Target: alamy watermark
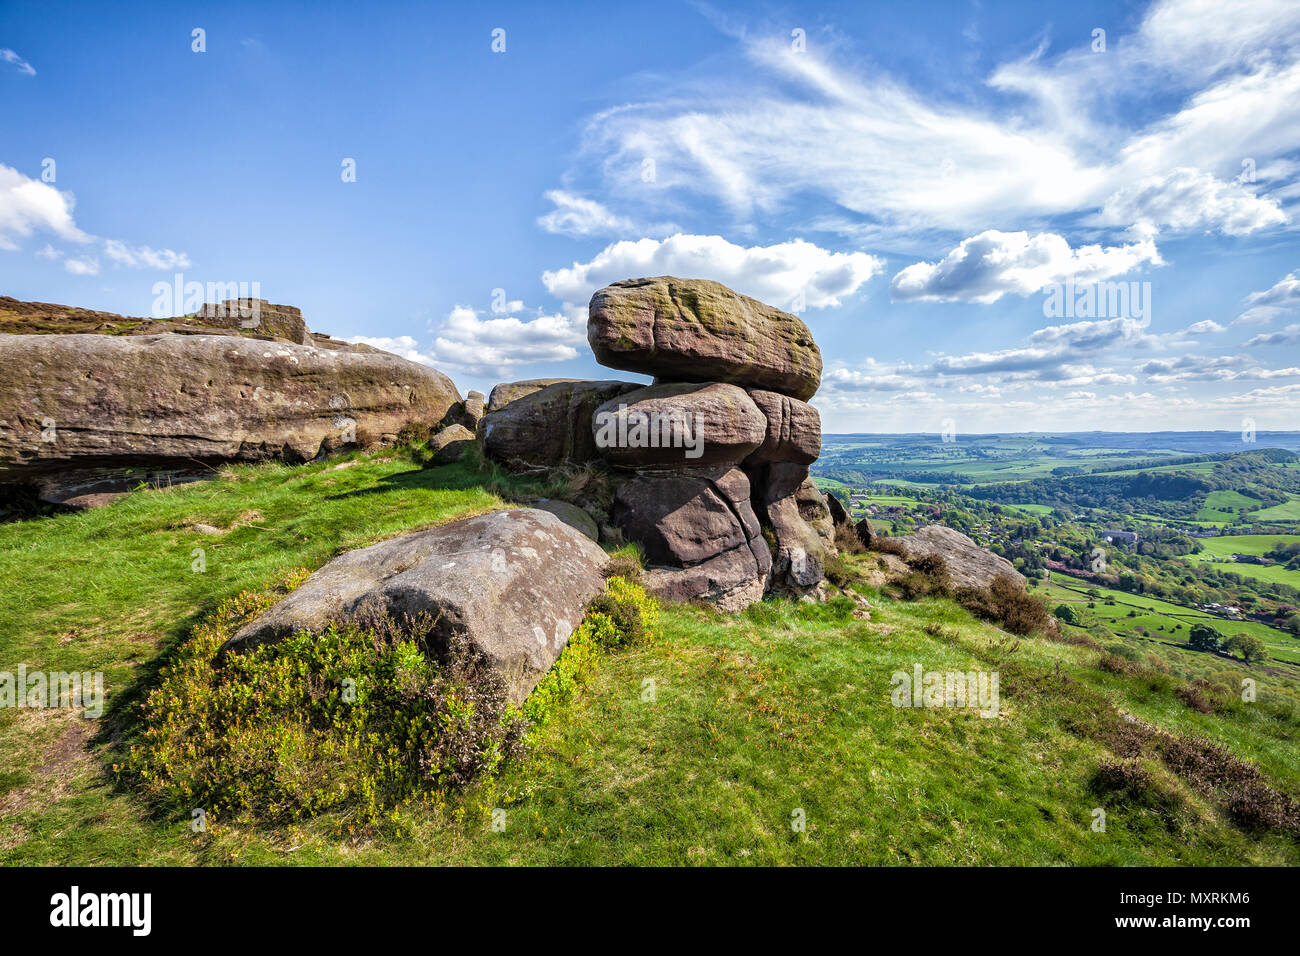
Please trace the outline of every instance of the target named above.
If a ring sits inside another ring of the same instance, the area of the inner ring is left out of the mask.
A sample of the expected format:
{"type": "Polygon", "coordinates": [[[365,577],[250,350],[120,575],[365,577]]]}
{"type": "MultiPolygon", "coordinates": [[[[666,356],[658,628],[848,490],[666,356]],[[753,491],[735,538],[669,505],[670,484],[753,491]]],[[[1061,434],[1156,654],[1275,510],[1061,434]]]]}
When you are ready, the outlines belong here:
{"type": "Polygon", "coordinates": [[[920,663],[915,663],[911,675],[904,671],[895,671],[891,677],[891,701],[895,707],[938,707],[978,709],[980,716],[986,718],[997,717],[1000,706],[998,672],[976,671],[925,671],[920,663]]]}
{"type": "Polygon", "coordinates": [[[595,442],[598,448],[681,448],[687,459],[699,459],[704,452],[704,427],[701,414],[676,409],[667,411],[628,411],[627,404],[620,404],[617,410],[600,412],[595,415],[595,442]]]}
{"type": "Polygon", "coordinates": [[[104,705],[103,674],[98,672],[61,672],[28,671],[26,664],[19,664],[16,673],[0,670],[0,708],[45,709],[57,707],[84,708],[84,718],[93,719],[102,717],[104,705]]]}
{"type": "Polygon", "coordinates": [[[171,282],[160,281],[153,285],[152,317],[160,319],[203,312],[208,315],[238,317],[243,328],[257,328],[260,323],[261,297],[260,282],[210,282],[186,281],[183,273],[175,273],[171,282]]]}
{"type": "Polygon", "coordinates": [[[1146,321],[1151,318],[1151,282],[1113,281],[1078,284],[1072,279],[1062,283],[1049,284],[1043,287],[1044,300],[1041,313],[1047,318],[1128,318],[1146,321]]]}

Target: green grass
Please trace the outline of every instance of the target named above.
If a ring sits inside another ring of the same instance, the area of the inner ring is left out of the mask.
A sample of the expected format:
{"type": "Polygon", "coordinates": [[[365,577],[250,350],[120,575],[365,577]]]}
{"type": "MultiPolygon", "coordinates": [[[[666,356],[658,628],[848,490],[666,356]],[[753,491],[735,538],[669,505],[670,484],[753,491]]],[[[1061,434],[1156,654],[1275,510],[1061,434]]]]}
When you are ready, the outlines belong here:
{"type": "MultiPolygon", "coordinates": [[[[107,771],[118,743],[68,711],[0,711],[0,862],[11,864],[947,864],[1161,864],[1296,865],[1300,846],[1283,836],[1248,833],[1229,821],[1221,804],[1155,764],[1151,771],[1182,808],[1172,816],[1092,789],[1093,774],[1113,754],[1076,721],[1101,699],[1175,733],[1201,733],[1230,745],[1292,794],[1300,790],[1295,716],[1266,702],[1296,694],[1294,681],[1257,666],[1262,704],[1201,715],[1150,682],[1098,670],[1095,649],[1033,638],[1012,639],[945,600],[898,602],[865,588],[871,619],[854,617],[850,601],[813,605],[769,600],[738,616],[685,606],[664,609],[662,640],[604,658],[586,690],[537,729],[531,757],[415,819],[410,831],[353,841],[336,837],[328,817],[299,827],[243,829],[214,821],[205,833],[193,833],[189,819],[154,815],[107,771]],[[890,676],[919,663],[927,670],[999,670],[1003,679],[1000,716],[988,720],[966,710],[892,707],[890,676]],[[1091,832],[1092,812],[1107,809],[1107,832],[1091,832]],[[506,810],[504,832],[490,827],[495,806],[506,810]]],[[[500,504],[467,467],[418,470],[405,460],[362,455],[351,465],[242,468],[211,484],[132,495],[105,510],[0,527],[0,573],[14,585],[0,615],[3,659],[35,667],[101,669],[118,704],[154,684],[153,667],[216,601],[245,588],[265,588],[285,566],[318,566],[340,550],[500,504]],[[194,533],[197,521],[234,529],[220,537],[194,533]],[[207,571],[190,571],[193,547],[207,549],[207,571]]]]}
{"type": "Polygon", "coordinates": [[[1207,495],[1205,503],[1196,515],[1197,520],[1211,522],[1230,522],[1238,519],[1239,514],[1258,507],[1259,500],[1234,491],[1228,490],[1215,490],[1207,495]]]}
{"type": "Polygon", "coordinates": [[[1095,589],[1099,596],[1095,608],[1086,609],[1088,614],[1107,625],[1117,636],[1129,635],[1141,626],[1152,632],[1156,638],[1186,643],[1195,624],[1207,624],[1226,638],[1244,632],[1264,641],[1270,656],[1281,662],[1293,664],[1300,663],[1300,641],[1291,635],[1255,621],[1231,620],[1158,599],[1093,585],[1086,580],[1069,578],[1054,571],[1052,583],[1038,586],[1035,591],[1048,599],[1052,606],[1062,602],[1079,605],[1091,602],[1084,592],[1095,589]],[[1135,617],[1128,616],[1133,609],[1139,612],[1135,617]]]}
{"type": "Polygon", "coordinates": [[[1228,558],[1237,553],[1261,556],[1274,548],[1277,543],[1292,543],[1300,541],[1300,535],[1273,534],[1243,535],[1221,536],[1199,539],[1203,550],[1192,558],[1211,557],[1228,558]]]}
{"type": "Polygon", "coordinates": [[[1285,503],[1254,511],[1247,515],[1250,520],[1260,522],[1285,522],[1300,521],[1300,497],[1293,497],[1285,503]]]}
{"type": "Polygon", "coordinates": [[[1218,570],[1232,572],[1248,578],[1300,588],[1300,571],[1290,570],[1280,565],[1258,565],[1232,561],[1233,554],[1243,554],[1261,556],[1279,543],[1291,543],[1300,541],[1300,535],[1264,535],[1223,536],[1201,539],[1203,551],[1187,557],[1183,560],[1207,562],[1218,570]]]}

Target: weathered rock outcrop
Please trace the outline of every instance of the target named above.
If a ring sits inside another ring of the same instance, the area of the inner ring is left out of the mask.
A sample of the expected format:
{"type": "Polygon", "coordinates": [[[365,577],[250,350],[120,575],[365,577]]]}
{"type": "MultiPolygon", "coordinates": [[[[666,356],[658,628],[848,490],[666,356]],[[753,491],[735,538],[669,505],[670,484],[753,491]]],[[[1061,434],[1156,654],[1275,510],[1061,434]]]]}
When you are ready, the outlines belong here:
{"type": "Polygon", "coordinates": [[[616,382],[513,382],[494,387],[479,435],[486,456],[515,470],[598,463],[613,492],[602,500],[583,500],[605,539],[637,541],[647,552],[647,586],[664,598],[708,601],[722,607],[741,608],[771,589],[800,596],[814,592],[822,580],[826,555],[834,549],[834,529],[827,503],[809,480],[808,466],[820,452],[820,417],[807,401],[820,382],[821,356],[806,326],[796,317],[708,281],[664,277],[623,281],[596,292],[590,303],[588,338],[603,364],[657,376],[649,388],[616,382]]]}
{"type": "Polygon", "coordinates": [[[562,381],[524,394],[484,415],[480,429],[485,454],[490,458],[514,468],[528,469],[558,467],[567,463],[587,463],[597,458],[592,422],[594,411],[608,400],[638,388],[634,384],[614,381],[574,382],[562,381]]]}
{"type": "Polygon", "coordinates": [[[591,298],[587,337],[599,362],[609,367],[659,376],[665,381],[719,381],[776,391],[805,401],[817,391],[822,373],[822,358],[809,330],[798,317],[739,294],[714,281],[658,277],[622,281],[600,290],[591,298]]]}
{"type": "Polygon", "coordinates": [[[451,380],[437,371],[377,350],[335,350],[234,336],[186,335],[120,336],[77,334],[69,335],[0,335],[0,482],[64,476],[73,484],[80,470],[128,467],[137,469],[133,479],[174,468],[222,462],[273,459],[300,462],[337,448],[370,444],[409,425],[439,421],[460,398],[451,380]]]}
{"type": "Polygon", "coordinates": [[[808,466],[819,457],[821,445],[821,428],[820,415],[814,407],[795,398],[775,392],[756,389],[747,389],[749,396],[766,419],[766,429],[763,442],[747,460],[746,465],[778,461],[786,461],[808,466]]]}
{"type": "Polygon", "coordinates": [[[225,301],[219,304],[207,303],[194,314],[193,318],[204,325],[235,330],[246,330],[252,333],[303,345],[314,344],[312,334],[309,330],[300,310],[296,307],[271,303],[258,299],[235,299],[225,301]]]}
{"type": "Polygon", "coordinates": [[[335,557],[287,597],[236,633],[222,649],[225,653],[242,651],[304,631],[318,632],[332,622],[365,621],[373,615],[384,614],[399,622],[427,613],[433,620],[432,649],[444,648],[453,634],[464,635],[505,678],[511,702],[521,703],[555,661],[582,617],[586,603],[603,589],[604,552],[589,538],[547,511],[511,508],[404,535],[335,557]]]}
{"type": "Polygon", "coordinates": [[[967,535],[941,525],[929,525],[911,534],[893,539],[904,547],[906,560],[911,561],[923,556],[935,555],[943,558],[954,587],[987,588],[997,576],[1007,576],[1024,585],[1025,579],[1009,561],[977,545],[967,535]]]}
{"type": "Polygon", "coordinates": [[[489,413],[497,411],[513,401],[538,391],[548,386],[561,383],[576,383],[582,380],[559,378],[543,378],[506,383],[501,383],[495,386],[489,395],[485,411],[489,413]]]}

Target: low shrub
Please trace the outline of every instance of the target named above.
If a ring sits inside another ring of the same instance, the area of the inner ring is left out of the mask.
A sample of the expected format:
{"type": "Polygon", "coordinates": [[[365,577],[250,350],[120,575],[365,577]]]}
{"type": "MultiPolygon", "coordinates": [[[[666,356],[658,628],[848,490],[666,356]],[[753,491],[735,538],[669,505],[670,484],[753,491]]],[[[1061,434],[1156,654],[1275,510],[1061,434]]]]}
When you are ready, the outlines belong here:
{"type": "Polygon", "coordinates": [[[642,575],[644,567],[644,561],[643,552],[639,544],[629,543],[618,548],[610,553],[609,561],[604,572],[606,578],[619,577],[631,582],[639,581],[642,575]]]}
{"type": "Polygon", "coordinates": [[[461,637],[431,656],[428,640],[435,622],[428,615],[399,622],[377,617],[362,625],[331,626],[319,634],[304,633],[239,654],[217,655],[222,644],[244,622],[274,602],[275,596],[244,593],[222,604],[161,671],[161,681],[143,703],[143,729],[119,771],[136,782],[155,807],[186,813],[200,807],[209,816],[287,823],[330,811],[340,811],[340,828],[353,833],[399,819],[403,809],[496,770],[506,760],[522,752],[523,721],[508,707],[504,682],[461,637]]]}
{"type": "Polygon", "coordinates": [[[877,533],[872,536],[870,547],[871,551],[882,553],[891,554],[901,557],[906,557],[906,550],[903,544],[896,539],[885,536],[879,533],[877,533]]]}
{"type": "Polygon", "coordinates": [[[842,552],[850,554],[866,553],[867,549],[863,543],[859,534],[851,524],[840,524],[835,526],[834,542],[836,547],[842,552]]]}
{"type": "Polygon", "coordinates": [[[572,701],[580,690],[588,685],[598,671],[600,662],[609,652],[655,641],[661,636],[658,603],[637,583],[618,576],[606,580],[606,590],[591,602],[583,621],[570,637],[558,660],[522,705],[522,713],[531,722],[542,723],[549,719],[555,709],[572,701]]]}
{"type": "Polygon", "coordinates": [[[985,588],[964,587],[956,591],[956,600],[978,617],[998,624],[1011,633],[1025,635],[1037,632],[1052,637],[1059,636],[1059,627],[1042,600],[1024,590],[1019,582],[1009,576],[998,576],[985,588]]]}
{"type": "MultiPolygon", "coordinates": [[[[376,616],[360,624],[332,625],[318,634],[304,633],[239,654],[219,655],[220,646],[244,623],[274,603],[281,594],[245,592],[223,603],[178,650],[142,706],[142,726],[118,771],[159,810],[188,814],[201,807],[209,818],[291,823],[331,811],[339,815],[338,829],[356,834],[403,822],[407,809],[419,804],[438,806],[448,791],[495,773],[510,760],[524,756],[529,723],[546,718],[550,708],[585,684],[600,655],[655,638],[658,626],[658,607],[637,584],[615,576],[595,600],[554,667],[520,708],[510,707],[503,679],[462,636],[434,646],[434,619],[426,615],[401,621],[376,616]]],[[[296,586],[308,573],[299,570],[286,579],[285,590],[296,586]]]]}
{"type": "Polygon", "coordinates": [[[1184,800],[1180,792],[1164,784],[1139,761],[1140,760],[1103,760],[1095,772],[1090,782],[1091,789],[1096,793],[1110,796],[1124,802],[1158,811],[1162,816],[1169,817],[1182,806],[1184,800]]]}

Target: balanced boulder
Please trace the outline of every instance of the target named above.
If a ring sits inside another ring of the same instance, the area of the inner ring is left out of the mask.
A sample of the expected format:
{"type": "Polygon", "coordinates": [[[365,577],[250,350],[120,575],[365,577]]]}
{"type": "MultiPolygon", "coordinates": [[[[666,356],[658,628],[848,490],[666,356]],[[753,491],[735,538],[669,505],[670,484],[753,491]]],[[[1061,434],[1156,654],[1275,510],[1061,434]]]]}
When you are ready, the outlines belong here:
{"type": "Polygon", "coordinates": [[[299,631],[319,632],[335,621],[363,623],[381,614],[400,624],[428,614],[432,651],[444,649],[454,635],[462,635],[504,677],[512,703],[521,703],[557,658],[583,616],[586,603],[602,590],[606,554],[591,539],[546,510],[510,509],[463,519],[426,530],[406,534],[333,558],[278,604],[239,630],[222,648],[223,653],[239,652],[283,639],[299,631]]]}
{"type": "Polygon", "coordinates": [[[657,376],[664,381],[722,381],[776,391],[806,401],[819,387],[823,359],[806,325],[796,316],[767,305],[708,280],[658,277],[620,281],[596,292],[589,305],[588,339],[598,361],[609,367],[657,376]]]}

